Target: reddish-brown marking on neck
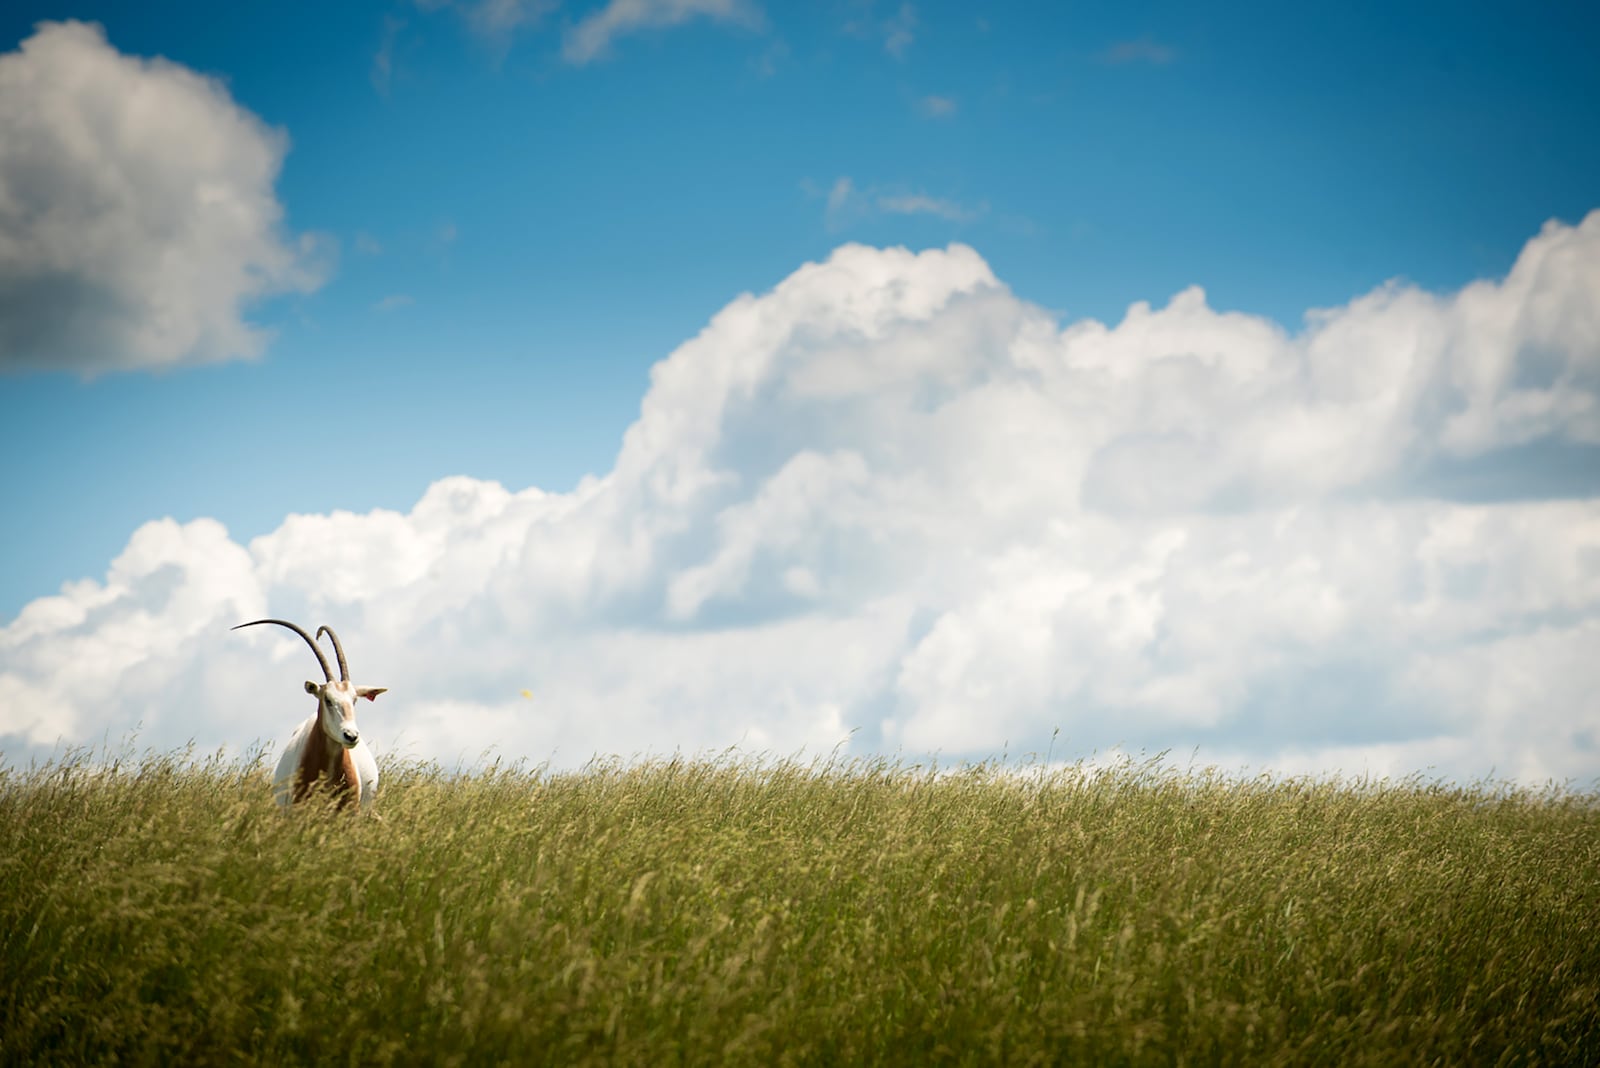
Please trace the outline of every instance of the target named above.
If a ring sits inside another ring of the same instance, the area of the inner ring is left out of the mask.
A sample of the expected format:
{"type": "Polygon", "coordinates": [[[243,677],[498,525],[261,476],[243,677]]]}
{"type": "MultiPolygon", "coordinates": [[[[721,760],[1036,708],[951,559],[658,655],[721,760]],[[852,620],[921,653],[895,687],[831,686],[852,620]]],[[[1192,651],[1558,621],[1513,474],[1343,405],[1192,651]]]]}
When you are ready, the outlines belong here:
{"type": "Polygon", "coordinates": [[[319,708],[296,771],[292,796],[295,803],[304,800],[318,784],[319,779],[325,779],[326,788],[334,792],[339,809],[344,809],[357,795],[360,788],[360,779],[350,749],[331,744],[323,728],[319,701],[319,708]]]}

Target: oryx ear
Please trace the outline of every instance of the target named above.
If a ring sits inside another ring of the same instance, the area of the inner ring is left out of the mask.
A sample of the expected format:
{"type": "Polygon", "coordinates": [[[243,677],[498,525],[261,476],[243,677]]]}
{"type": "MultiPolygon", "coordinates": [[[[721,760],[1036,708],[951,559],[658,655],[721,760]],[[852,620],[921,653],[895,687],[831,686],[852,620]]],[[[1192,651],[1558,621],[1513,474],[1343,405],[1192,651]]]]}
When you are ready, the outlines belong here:
{"type": "Polygon", "coordinates": [[[319,687],[314,682],[307,680],[304,685],[306,693],[313,694],[318,693],[319,687]]]}
{"type": "Polygon", "coordinates": [[[356,692],[358,697],[363,697],[373,702],[379,694],[386,692],[387,688],[362,686],[357,688],[356,692]]]}

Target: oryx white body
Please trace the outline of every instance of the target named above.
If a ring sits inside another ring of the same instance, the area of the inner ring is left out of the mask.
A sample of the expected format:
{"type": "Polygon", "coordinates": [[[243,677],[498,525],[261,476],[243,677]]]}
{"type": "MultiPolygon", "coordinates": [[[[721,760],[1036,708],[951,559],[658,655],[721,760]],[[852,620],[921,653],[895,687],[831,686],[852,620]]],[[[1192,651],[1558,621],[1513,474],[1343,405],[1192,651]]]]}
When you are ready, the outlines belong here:
{"type": "Polygon", "coordinates": [[[321,761],[306,759],[314,755],[310,750],[319,730],[320,712],[307,718],[295,729],[276,767],[273,782],[274,797],[280,806],[289,807],[295,799],[296,787],[299,782],[315,782],[320,771],[331,782],[337,782],[341,771],[349,779],[352,791],[357,794],[361,808],[369,809],[375,801],[379,778],[378,768],[372,752],[363,739],[353,747],[336,755],[348,760],[348,767],[336,769],[322,765],[321,761]]]}

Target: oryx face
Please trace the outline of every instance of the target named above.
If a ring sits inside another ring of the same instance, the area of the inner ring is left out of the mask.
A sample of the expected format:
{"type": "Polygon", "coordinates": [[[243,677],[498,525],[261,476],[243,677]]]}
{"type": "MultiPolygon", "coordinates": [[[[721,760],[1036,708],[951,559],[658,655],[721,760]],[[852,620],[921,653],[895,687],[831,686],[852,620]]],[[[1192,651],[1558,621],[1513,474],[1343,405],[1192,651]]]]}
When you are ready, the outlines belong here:
{"type": "Polygon", "coordinates": [[[309,680],[305,682],[305,691],[316,696],[319,702],[319,721],[321,728],[330,740],[346,749],[353,748],[360,740],[361,735],[356,716],[356,700],[362,697],[372,700],[384,690],[367,687],[358,687],[345,680],[329,681],[320,685],[309,680]]]}

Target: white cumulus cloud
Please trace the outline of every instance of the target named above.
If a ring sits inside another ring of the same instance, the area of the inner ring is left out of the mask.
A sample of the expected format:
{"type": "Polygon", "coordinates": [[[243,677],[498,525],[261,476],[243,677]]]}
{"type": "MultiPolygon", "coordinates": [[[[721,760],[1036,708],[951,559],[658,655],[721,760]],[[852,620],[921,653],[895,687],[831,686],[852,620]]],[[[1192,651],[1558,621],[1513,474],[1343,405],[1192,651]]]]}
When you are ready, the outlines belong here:
{"type": "Polygon", "coordinates": [[[1137,303],[1119,323],[1065,322],[1012,294],[974,250],[841,248],[760,295],[740,295],[658,365],[612,470],[562,495],[457,477],[435,483],[410,512],[290,516],[277,531],[240,546],[212,521],[145,525],[106,574],[30,604],[0,635],[0,743],[10,760],[143,727],[142,744],[246,745],[283,736],[307,711],[299,683],[315,665],[293,634],[226,629],[265,614],[338,629],[359,682],[391,687],[362,723],[385,751],[451,760],[487,751],[575,765],[593,754],[718,750],[996,753],[1064,755],[1170,749],[1202,759],[1301,770],[1594,779],[1600,770],[1600,516],[1596,408],[1600,395],[1600,212],[1573,226],[1553,223],[1528,242],[1506,277],[1440,295],[1397,284],[1310,316],[1299,330],[1212,307],[1196,287],[1157,307],[1137,303]],[[1553,458],[1588,474],[1558,486],[1529,476],[1553,458]],[[1475,473],[1471,499],[1438,488],[1465,469],[1475,473]]]}
{"type": "Polygon", "coordinates": [[[315,289],[324,274],[326,255],[313,238],[286,235],[273,188],[286,147],[286,137],[234,102],[223,84],[162,58],[146,59],[119,54],[94,23],[43,23],[15,52],[0,54],[0,370],[67,369],[84,375],[254,356],[264,346],[264,334],[241,318],[244,306],[268,294],[315,289]]]}

